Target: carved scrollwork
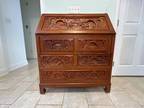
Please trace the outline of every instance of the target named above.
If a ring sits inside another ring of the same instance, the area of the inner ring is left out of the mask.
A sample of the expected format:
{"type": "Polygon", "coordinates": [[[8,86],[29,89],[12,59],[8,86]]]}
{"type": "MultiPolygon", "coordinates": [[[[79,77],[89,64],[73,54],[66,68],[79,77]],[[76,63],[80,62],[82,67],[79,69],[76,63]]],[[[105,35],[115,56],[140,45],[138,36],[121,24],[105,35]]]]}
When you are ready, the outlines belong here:
{"type": "Polygon", "coordinates": [[[95,40],[88,39],[82,40],[84,39],[80,39],[78,40],[79,44],[80,50],[93,50],[102,49],[106,49],[107,47],[107,40],[101,40],[103,39],[95,40]]]}
{"type": "Polygon", "coordinates": [[[42,67],[53,66],[62,66],[73,65],[73,56],[42,56],[40,57],[41,65],[42,67]]]}
{"type": "Polygon", "coordinates": [[[51,39],[53,40],[44,40],[43,44],[44,43],[44,45],[43,45],[45,50],[48,51],[64,51],[64,50],[68,51],[72,51],[73,49],[73,43],[74,45],[73,40],[57,40],[51,39]]]}
{"type": "Polygon", "coordinates": [[[91,55],[78,55],[78,64],[81,65],[107,65],[109,60],[107,59],[109,58],[108,55],[102,54],[94,54],[96,55],[93,54],[91,55]]]}
{"type": "Polygon", "coordinates": [[[108,26],[105,24],[107,24],[105,18],[106,17],[92,17],[88,18],[84,17],[77,17],[73,18],[69,17],[60,17],[56,16],[58,17],[47,17],[45,18],[45,22],[43,26],[43,29],[50,30],[108,30],[108,26]]]}
{"type": "Polygon", "coordinates": [[[44,77],[43,79],[47,80],[45,81],[49,80],[62,81],[81,81],[79,80],[83,81],[81,80],[86,81],[91,81],[100,79],[104,79],[105,77],[105,75],[106,71],[104,70],[99,70],[95,71],[84,71],[86,72],[78,71],[74,72],[76,71],[67,71],[69,72],[63,71],[46,71],[42,72],[42,73],[44,77]]]}

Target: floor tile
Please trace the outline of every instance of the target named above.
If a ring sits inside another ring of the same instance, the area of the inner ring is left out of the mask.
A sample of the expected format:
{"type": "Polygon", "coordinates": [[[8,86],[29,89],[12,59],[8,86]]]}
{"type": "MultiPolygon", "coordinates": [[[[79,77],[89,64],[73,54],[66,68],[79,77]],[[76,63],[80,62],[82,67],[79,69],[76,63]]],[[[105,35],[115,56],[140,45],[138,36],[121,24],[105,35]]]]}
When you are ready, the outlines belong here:
{"type": "Polygon", "coordinates": [[[33,91],[34,92],[27,91],[29,92],[23,93],[25,94],[21,96],[15,103],[10,106],[10,108],[34,108],[40,97],[40,96],[39,92],[33,91]]]}
{"type": "Polygon", "coordinates": [[[30,91],[39,91],[39,81],[38,80],[34,82],[27,90],[30,91]]]}
{"type": "Polygon", "coordinates": [[[0,108],[9,108],[9,105],[0,105],[0,108]]]}
{"type": "Polygon", "coordinates": [[[88,106],[86,98],[85,93],[81,92],[83,93],[77,92],[68,92],[66,93],[65,93],[64,97],[63,108],[88,108],[88,106]]]}
{"type": "Polygon", "coordinates": [[[137,108],[138,107],[139,108],[140,106],[134,99],[130,97],[130,95],[125,92],[111,92],[109,95],[114,105],[115,103],[116,107],[121,108],[128,108],[126,107],[130,108],[133,107],[131,108],[135,107],[137,108]]]}
{"type": "Polygon", "coordinates": [[[128,82],[127,82],[123,79],[120,77],[112,77],[112,81],[110,82],[112,82],[111,87],[111,91],[121,91],[125,90],[125,86],[126,86],[128,82]],[[124,84],[125,84],[124,86],[120,86],[124,84]]]}
{"type": "Polygon", "coordinates": [[[64,92],[63,89],[49,89],[46,93],[46,94],[40,96],[40,99],[38,104],[52,104],[61,105],[63,101],[64,92]]]}
{"type": "MultiPolygon", "coordinates": [[[[129,85],[129,86],[125,91],[136,101],[141,105],[144,105],[144,88],[143,91],[141,87],[141,89],[135,84],[133,85],[129,85]]],[[[141,86],[143,86],[142,84],[141,86]]],[[[133,81],[132,80],[132,82],[133,82],[133,81]]],[[[138,82],[137,81],[137,83],[138,83],[138,82]]]]}
{"type": "Polygon", "coordinates": [[[25,66],[22,68],[15,70],[11,72],[7,75],[2,77],[0,77],[0,108],[7,108],[10,106],[5,104],[12,104],[11,108],[65,108],[116,108],[144,108],[144,77],[112,77],[112,81],[111,92],[108,94],[105,93],[102,87],[94,88],[89,88],[85,89],[81,88],[69,88],[71,89],[66,88],[62,89],[56,88],[48,88],[46,94],[44,95],[40,95],[39,92],[39,81],[38,66],[36,61],[32,61],[28,64],[30,65],[25,66]],[[31,103],[33,104],[28,104],[31,103]]]}
{"type": "Polygon", "coordinates": [[[19,83],[14,87],[6,91],[0,91],[0,104],[11,104],[25,92],[27,88],[28,89],[31,85],[33,83],[28,83],[22,82],[20,83],[19,83]]]}
{"type": "Polygon", "coordinates": [[[62,106],[52,105],[48,106],[50,105],[37,105],[36,108],[62,108],[62,106]]]}
{"type": "Polygon", "coordinates": [[[88,102],[89,105],[101,105],[99,106],[104,105],[105,106],[109,105],[113,105],[112,101],[111,100],[107,94],[108,93],[105,93],[102,89],[101,91],[96,89],[89,89],[86,94],[86,95],[88,102]]]}
{"type": "Polygon", "coordinates": [[[117,107],[111,106],[89,106],[89,108],[115,108],[117,107]]]}
{"type": "Polygon", "coordinates": [[[139,105],[135,105],[133,106],[118,106],[115,108],[143,108],[139,105]]]}

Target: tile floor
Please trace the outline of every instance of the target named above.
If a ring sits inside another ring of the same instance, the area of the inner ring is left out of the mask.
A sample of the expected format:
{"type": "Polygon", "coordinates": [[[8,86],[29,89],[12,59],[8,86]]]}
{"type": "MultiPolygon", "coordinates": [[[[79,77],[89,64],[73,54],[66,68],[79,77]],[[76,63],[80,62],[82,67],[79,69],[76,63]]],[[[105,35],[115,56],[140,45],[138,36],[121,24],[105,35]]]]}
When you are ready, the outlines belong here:
{"type": "Polygon", "coordinates": [[[29,65],[26,66],[22,68],[16,70],[3,77],[0,77],[0,108],[144,108],[144,77],[112,77],[112,84],[111,93],[107,94],[104,92],[102,88],[89,88],[85,89],[71,88],[72,89],[64,88],[59,89],[51,88],[47,89],[47,93],[44,95],[40,95],[39,90],[38,83],[39,85],[38,76],[38,69],[36,61],[30,61],[29,65]]]}

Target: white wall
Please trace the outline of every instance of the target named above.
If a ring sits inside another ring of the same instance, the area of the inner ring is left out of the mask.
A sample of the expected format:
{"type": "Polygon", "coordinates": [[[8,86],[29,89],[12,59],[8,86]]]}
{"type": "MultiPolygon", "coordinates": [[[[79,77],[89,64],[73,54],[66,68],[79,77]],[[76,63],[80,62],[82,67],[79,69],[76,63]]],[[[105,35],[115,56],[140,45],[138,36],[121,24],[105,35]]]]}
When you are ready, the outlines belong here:
{"type": "Polygon", "coordinates": [[[22,20],[21,13],[20,4],[19,0],[0,0],[0,24],[0,44],[0,65],[1,70],[0,75],[7,73],[7,72],[22,66],[27,64],[25,48],[24,39],[23,28],[22,24],[22,20]]]}
{"type": "Polygon", "coordinates": [[[116,20],[117,6],[117,2],[120,0],[59,0],[61,1],[53,0],[40,0],[41,2],[41,13],[69,13],[71,12],[69,8],[69,7],[73,6],[77,6],[81,8],[80,9],[79,12],[82,13],[106,13],[106,11],[109,15],[113,23],[114,26],[116,24],[116,20]]]}

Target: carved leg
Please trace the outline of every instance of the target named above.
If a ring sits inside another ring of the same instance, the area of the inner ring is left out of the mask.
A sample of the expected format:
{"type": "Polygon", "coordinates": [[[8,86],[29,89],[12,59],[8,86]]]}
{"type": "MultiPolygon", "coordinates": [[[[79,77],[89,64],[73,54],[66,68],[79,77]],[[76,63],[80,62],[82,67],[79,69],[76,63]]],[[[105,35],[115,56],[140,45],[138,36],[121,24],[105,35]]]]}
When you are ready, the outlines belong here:
{"type": "Polygon", "coordinates": [[[104,89],[106,93],[110,93],[111,88],[111,84],[107,84],[109,85],[105,85],[104,89]]]}
{"type": "Polygon", "coordinates": [[[43,86],[39,86],[40,90],[40,94],[45,94],[46,90],[43,86]]]}

